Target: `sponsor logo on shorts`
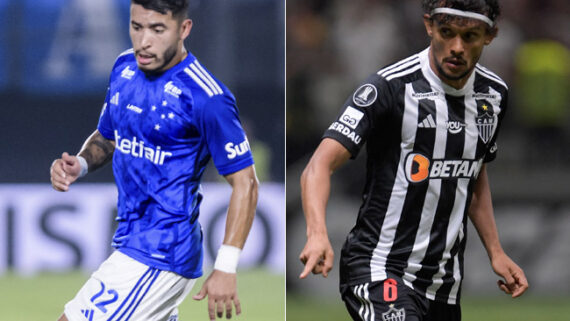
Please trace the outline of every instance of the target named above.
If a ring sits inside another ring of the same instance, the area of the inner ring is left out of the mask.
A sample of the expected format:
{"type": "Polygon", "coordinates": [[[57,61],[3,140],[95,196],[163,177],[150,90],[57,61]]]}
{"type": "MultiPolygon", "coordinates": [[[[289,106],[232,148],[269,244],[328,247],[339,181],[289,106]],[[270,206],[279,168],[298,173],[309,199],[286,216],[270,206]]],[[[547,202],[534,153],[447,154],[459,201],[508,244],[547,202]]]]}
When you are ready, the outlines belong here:
{"type": "Polygon", "coordinates": [[[241,156],[245,154],[250,150],[250,146],[248,141],[247,138],[244,141],[238,144],[234,144],[233,142],[229,142],[225,145],[225,149],[228,154],[227,153],[227,158],[231,160],[239,156],[241,156]]]}
{"type": "Polygon", "coordinates": [[[333,130],[338,132],[350,139],[353,143],[358,144],[361,142],[361,137],[357,134],[350,128],[338,122],[334,122],[329,128],[329,130],[333,130]]]}
{"type": "Polygon", "coordinates": [[[456,160],[434,159],[430,160],[424,155],[417,153],[411,153],[406,156],[405,165],[404,163],[406,177],[410,183],[419,183],[429,178],[434,179],[472,178],[477,177],[482,165],[482,160],[470,160],[462,159],[456,160]]]}
{"type": "Polygon", "coordinates": [[[390,309],[386,312],[382,313],[382,320],[385,321],[405,321],[406,317],[405,309],[404,308],[398,309],[396,309],[394,304],[389,305],[390,309]]]}
{"type": "Polygon", "coordinates": [[[364,115],[364,113],[350,106],[348,106],[340,118],[340,121],[347,125],[353,129],[355,129],[364,115]]]}
{"type": "Polygon", "coordinates": [[[375,86],[371,84],[365,84],[358,88],[353,95],[353,101],[356,105],[361,107],[365,107],[369,106],[376,101],[377,97],[377,90],[375,86]]]}

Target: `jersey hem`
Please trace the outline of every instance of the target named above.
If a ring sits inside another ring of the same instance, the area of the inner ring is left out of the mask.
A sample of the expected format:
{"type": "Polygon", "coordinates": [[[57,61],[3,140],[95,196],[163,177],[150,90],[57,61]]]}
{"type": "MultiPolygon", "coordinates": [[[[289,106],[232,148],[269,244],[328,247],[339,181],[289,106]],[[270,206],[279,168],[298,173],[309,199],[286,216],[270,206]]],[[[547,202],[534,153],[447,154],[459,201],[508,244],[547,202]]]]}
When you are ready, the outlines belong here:
{"type": "Polygon", "coordinates": [[[117,252],[118,251],[141,263],[150,267],[160,269],[158,270],[168,271],[179,275],[183,277],[191,279],[195,279],[201,277],[203,273],[201,266],[199,271],[192,273],[181,273],[181,271],[176,271],[169,266],[171,265],[165,264],[161,264],[153,261],[144,255],[140,255],[133,251],[127,248],[117,248],[117,252]]]}

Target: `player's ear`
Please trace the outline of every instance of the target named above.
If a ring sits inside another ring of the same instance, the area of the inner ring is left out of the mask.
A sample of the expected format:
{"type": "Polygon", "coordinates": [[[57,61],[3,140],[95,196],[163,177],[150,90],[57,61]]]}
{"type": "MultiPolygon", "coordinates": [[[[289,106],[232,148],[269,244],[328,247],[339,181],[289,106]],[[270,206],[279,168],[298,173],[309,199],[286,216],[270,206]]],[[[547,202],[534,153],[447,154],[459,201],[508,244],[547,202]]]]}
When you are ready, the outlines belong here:
{"type": "Polygon", "coordinates": [[[191,31],[193,23],[191,19],[186,19],[182,21],[180,28],[180,37],[182,40],[186,39],[189,35],[191,31]]]}
{"type": "Polygon", "coordinates": [[[431,16],[427,14],[424,14],[423,17],[424,25],[426,29],[426,31],[429,37],[431,38],[433,34],[433,29],[432,31],[433,25],[433,19],[431,19],[431,16]]]}
{"type": "Polygon", "coordinates": [[[484,43],[485,45],[489,45],[496,36],[497,36],[498,32],[498,27],[494,26],[496,27],[488,28],[487,28],[485,36],[484,43]]]}

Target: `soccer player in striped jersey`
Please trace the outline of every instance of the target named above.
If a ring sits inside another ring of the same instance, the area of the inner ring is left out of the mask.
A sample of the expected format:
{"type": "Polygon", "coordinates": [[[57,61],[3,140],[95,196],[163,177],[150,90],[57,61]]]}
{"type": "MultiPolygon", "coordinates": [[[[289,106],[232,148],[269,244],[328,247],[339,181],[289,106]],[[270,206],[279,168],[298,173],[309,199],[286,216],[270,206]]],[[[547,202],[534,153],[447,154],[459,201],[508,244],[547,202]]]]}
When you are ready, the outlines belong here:
{"type": "Polygon", "coordinates": [[[497,0],[423,0],[424,24],[431,41],[428,48],[417,54],[381,69],[363,82],[347,100],[337,119],[325,132],[323,139],[308,164],[301,177],[303,207],[307,223],[307,242],[299,257],[305,265],[300,277],[304,278],[311,272],[327,276],[332,267],[334,254],[329,241],[325,221],[325,210],[330,191],[330,176],[338,168],[357,155],[366,143],[367,159],[366,182],[356,224],[349,234],[341,252],[340,265],[340,292],[353,320],[412,321],[457,321],[462,318],[459,304],[468,216],[477,230],[489,256],[492,268],[502,279],[498,281],[499,288],[513,297],[522,295],[528,286],[523,270],[506,255],[500,244],[493,214],[486,164],[497,156],[497,137],[507,106],[507,85],[496,75],[478,63],[484,47],[492,41],[497,33],[496,20],[500,12],[497,0]]]}
{"type": "Polygon", "coordinates": [[[51,182],[56,190],[65,191],[80,177],[111,161],[118,189],[118,227],[111,244],[117,249],[99,268],[66,306],[60,320],[112,320],[116,321],[139,320],[178,320],[177,308],[202,272],[202,229],[198,221],[199,209],[202,198],[200,179],[210,158],[232,187],[226,223],[225,235],[212,272],[194,299],[201,300],[208,296],[208,313],[211,320],[224,315],[230,319],[234,308],[238,315],[241,311],[236,282],[236,268],[240,254],[252,224],[257,200],[258,185],[249,144],[239,120],[235,99],[229,90],[205,69],[195,57],[185,49],[184,42],[191,30],[192,22],[188,17],[188,0],[132,0],[130,11],[130,36],[133,47],[118,57],[112,70],[106,98],[97,129],[86,141],[76,157],[65,153],[51,165],[51,182]]]}

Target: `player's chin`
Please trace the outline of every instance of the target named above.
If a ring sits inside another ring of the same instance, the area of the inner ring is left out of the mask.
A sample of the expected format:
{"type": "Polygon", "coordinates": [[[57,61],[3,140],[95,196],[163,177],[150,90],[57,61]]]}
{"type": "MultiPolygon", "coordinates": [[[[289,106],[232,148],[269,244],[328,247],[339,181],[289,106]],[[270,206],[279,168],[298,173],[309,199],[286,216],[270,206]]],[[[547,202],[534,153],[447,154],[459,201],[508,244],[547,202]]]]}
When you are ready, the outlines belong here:
{"type": "Polygon", "coordinates": [[[143,64],[137,63],[138,69],[147,74],[158,73],[160,68],[157,64],[143,64]]]}

